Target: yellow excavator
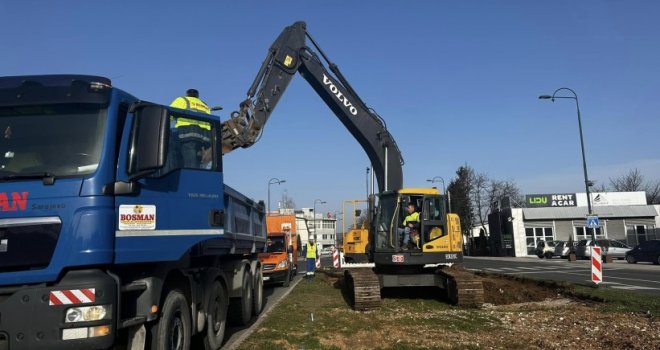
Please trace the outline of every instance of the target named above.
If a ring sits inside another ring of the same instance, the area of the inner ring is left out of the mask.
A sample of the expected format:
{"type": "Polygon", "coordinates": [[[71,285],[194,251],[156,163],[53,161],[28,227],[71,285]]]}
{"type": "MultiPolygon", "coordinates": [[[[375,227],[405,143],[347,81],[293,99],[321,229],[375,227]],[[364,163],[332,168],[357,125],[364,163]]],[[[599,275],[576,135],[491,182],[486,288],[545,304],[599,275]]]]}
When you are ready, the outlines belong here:
{"type": "Polygon", "coordinates": [[[363,263],[368,261],[367,252],[369,240],[369,220],[365,217],[360,223],[357,217],[361,217],[362,210],[356,208],[359,203],[367,203],[367,200],[345,200],[343,203],[342,214],[342,230],[343,234],[342,245],[342,252],[347,263],[363,263]],[[346,225],[347,221],[346,208],[347,203],[352,205],[352,224],[347,231],[346,225]]]}
{"type": "Polygon", "coordinates": [[[363,148],[371,162],[372,176],[378,184],[378,194],[373,189],[368,201],[368,242],[365,249],[369,261],[374,263],[374,268],[354,269],[346,270],[345,276],[355,310],[367,310],[380,306],[380,289],[391,287],[437,286],[446,290],[451,300],[456,304],[477,306],[483,303],[483,287],[479,278],[463,270],[447,267],[463,262],[462,237],[458,215],[447,212],[446,197],[434,188],[403,188],[403,159],[400,151],[382,118],[362,101],[335,64],[331,62],[307,31],[305,22],[297,22],[285,28],[271,46],[239,110],[231,113],[231,118],[223,122],[222,131],[223,154],[237,149],[249,147],[259,140],[266,122],[294,75],[298,72],[312,87],[363,148]],[[421,215],[417,233],[407,233],[401,225],[406,215],[404,207],[413,202],[421,215]],[[402,239],[403,234],[410,234],[415,247],[404,247],[402,239]]]}

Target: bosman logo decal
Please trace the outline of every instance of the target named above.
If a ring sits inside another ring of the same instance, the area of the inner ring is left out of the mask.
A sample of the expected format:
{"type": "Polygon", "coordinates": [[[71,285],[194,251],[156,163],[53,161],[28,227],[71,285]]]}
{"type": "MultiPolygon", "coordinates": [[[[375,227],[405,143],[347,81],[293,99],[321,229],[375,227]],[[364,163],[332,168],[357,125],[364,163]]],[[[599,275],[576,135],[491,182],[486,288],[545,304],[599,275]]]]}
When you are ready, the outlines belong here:
{"type": "Polygon", "coordinates": [[[137,204],[135,205],[121,205],[119,209],[119,230],[154,230],[156,227],[156,209],[155,205],[143,205],[137,204]]]}

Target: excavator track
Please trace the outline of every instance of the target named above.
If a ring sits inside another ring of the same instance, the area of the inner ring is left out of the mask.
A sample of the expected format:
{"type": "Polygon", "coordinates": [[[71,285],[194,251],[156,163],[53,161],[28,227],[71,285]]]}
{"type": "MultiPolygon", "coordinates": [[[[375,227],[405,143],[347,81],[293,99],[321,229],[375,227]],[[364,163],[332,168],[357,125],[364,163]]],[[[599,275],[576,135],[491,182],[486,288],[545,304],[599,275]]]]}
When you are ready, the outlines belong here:
{"type": "Polygon", "coordinates": [[[484,292],[482,279],[474,274],[458,266],[440,268],[437,272],[446,279],[446,284],[445,286],[450,302],[456,305],[464,307],[481,307],[484,303],[484,292]]]}
{"type": "Polygon", "coordinates": [[[347,293],[350,297],[351,305],[355,311],[367,311],[379,308],[381,304],[380,284],[378,276],[373,271],[371,268],[361,268],[359,269],[352,269],[344,271],[347,293]]]}

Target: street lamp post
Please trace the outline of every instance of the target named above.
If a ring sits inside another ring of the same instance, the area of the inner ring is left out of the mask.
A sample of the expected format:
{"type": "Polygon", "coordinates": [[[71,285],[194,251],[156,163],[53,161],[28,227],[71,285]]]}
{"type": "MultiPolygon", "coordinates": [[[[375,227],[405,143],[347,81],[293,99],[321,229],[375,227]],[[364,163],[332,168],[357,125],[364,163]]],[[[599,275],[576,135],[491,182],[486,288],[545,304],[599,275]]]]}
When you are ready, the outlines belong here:
{"type": "MultiPolygon", "coordinates": [[[[334,217],[335,221],[334,228],[334,235],[335,247],[339,246],[338,245],[338,240],[337,227],[338,219],[339,221],[337,214],[341,212],[339,211],[334,211],[334,217]]],[[[342,219],[343,221],[343,218],[342,219]]]]}
{"type": "MultiPolygon", "coordinates": [[[[563,87],[554,91],[553,95],[542,95],[538,97],[545,100],[549,99],[553,102],[557,99],[561,98],[564,99],[574,99],[576,104],[578,122],[583,166],[584,178],[588,209],[588,214],[593,215],[592,208],[590,192],[591,181],[588,180],[587,166],[585,152],[581,118],[581,113],[580,113],[578,97],[575,91],[569,88],[563,87]],[[571,92],[574,96],[556,96],[557,92],[561,91],[563,90],[571,92]]],[[[595,236],[595,229],[592,229],[592,238],[594,245],[596,241],[595,236]]]]}
{"type": "Polygon", "coordinates": [[[447,196],[448,200],[448,211],[451,212],[451,200],[450,195],[451,194],[447,193],[444,179],[440,176],[436,176],[431,179],[428,179],[425,181],[433,183],[435,182],[441,182],[443,187],[443,193],[447,196]]]}
{"type": "Polygon", "coordinates": [[[270,185],[275,184],[279,184],[284,183],[287,181],[285,180],[281,180],[277,178],[271,178],[268,183],[268,207],[267,205],[268,214],[270,214],[270,185]]]}
{"type": "Polygon", "coordinates": [[[313,216],[314,232],[314,240],[317,241],[317,230],[316,211],[316,203],[325,204],[326,202],[319,199],[316,199],[314,202],[313,208],[313,212],[314,218],[313,216]]]}

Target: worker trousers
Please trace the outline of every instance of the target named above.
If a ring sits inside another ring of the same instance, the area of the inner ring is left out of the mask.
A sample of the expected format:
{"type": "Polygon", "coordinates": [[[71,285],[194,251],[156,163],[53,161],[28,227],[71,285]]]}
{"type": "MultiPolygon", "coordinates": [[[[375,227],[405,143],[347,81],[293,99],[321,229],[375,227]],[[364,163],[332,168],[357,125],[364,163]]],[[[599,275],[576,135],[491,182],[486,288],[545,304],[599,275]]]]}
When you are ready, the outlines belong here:
{"type": "Polygon", "coordinates": [[[307,271],[307,275],[314,275],[315,265],[316,262],[314,258],[307,258],[306,261],[307,271]]]}

